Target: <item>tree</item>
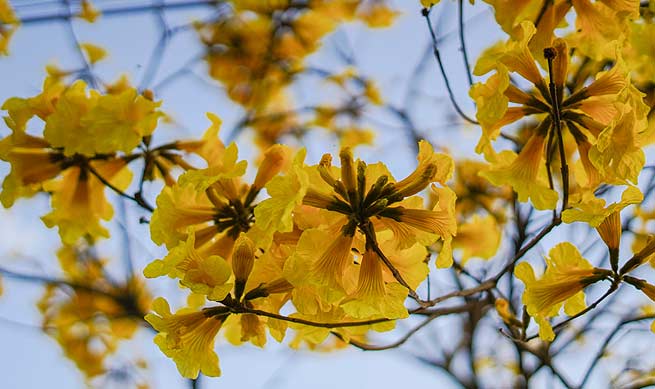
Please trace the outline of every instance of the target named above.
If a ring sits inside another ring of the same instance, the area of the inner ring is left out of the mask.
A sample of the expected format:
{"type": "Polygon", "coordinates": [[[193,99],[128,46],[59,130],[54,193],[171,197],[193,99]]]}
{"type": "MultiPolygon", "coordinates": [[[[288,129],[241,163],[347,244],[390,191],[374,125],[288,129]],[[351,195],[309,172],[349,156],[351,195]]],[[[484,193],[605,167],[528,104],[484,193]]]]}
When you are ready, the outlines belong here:
{"type": "MultiPolygon", "coordinates": [[[[215,341],[225,339],[234,345],[280,342],[294,348],[331,351],[347,347],[370,351],[402,349],[461,388],[542,386],[549,378],[562,387],[620,386],[639,387],[652,384],[652,334],[638,331],[653,323],[655,241],[651,234],[655,173],[648,163],[654,131],[653,4],[634,1],[591,0],[450,2],[425,1],[401,5],[385,0],[308,0],[142,1],[118,4],[107,1],[47,1],[36,3],[0,1],[0,65],[17,72],[12,60],[37,66],[38,25],[61,27],[72,54],[63,65],[48,64],[41,88],[34,93],[17,93],[14,86],[35,81],[8,72],[0,158],[7,163],[0,200],[15,215],[35,221],[29,235],[48,242],[55,230],[57,245],[37,245],[34,262],[9,244],[0,267],[12,304],[29,304],[25,296],[10,291],[39,286],[39,329],[54,340],[92,386],[147,386],[148,357],[120,354],[131,345],[159,350],[174,362],[180,375],[196,387],[216,382],[198,376],[221,376],[215,341]],[[415,51],[416,63],[399,52],[390,42],[402,42],[415,51]],[[154,21],[158,34],[146,40],[146,27],[132,17],[154,21]],[[202,132],[197,107],[209,107],[202,132]],[[122,66],[105,65],[123,49],[122,66]],[[145,56],[137,50],[145,42],[152,51],[145,56]],[[426,38],[409,42],[406,33],[426,38]],[[377,45],[384,57],[373,55],[377,45]]],[[[8,324],[24,322],[10,310],[3,313],[8,324]]]]}

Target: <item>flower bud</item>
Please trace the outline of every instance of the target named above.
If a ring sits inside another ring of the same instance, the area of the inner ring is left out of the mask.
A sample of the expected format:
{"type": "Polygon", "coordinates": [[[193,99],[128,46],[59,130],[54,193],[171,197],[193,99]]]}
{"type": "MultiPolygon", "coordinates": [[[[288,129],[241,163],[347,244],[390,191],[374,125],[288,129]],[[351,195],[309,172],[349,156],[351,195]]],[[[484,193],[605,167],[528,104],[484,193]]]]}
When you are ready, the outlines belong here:
{"type": "Polygon", "coordinates": [[[345,148],[340,151],[341,169],[341,177],[344,184],[348,193],[354,193],[356,186],[356,176],[355,169],[352,152],[349,148],[345,148]]]}
{"type": "Polygon", "coordinates": [[[322,157],[320,162],[318,166],[318,170],[321,177],[327,184],[334,188],[337,184],[337,180],[332,174],[330,170],[331,166],[332,158],[330,154],[324,154],[322,157]]]}
{"type": "Polygon", "coordinates": [[[235,293],[237,300],[242,296],[246,282],[252,270],[254,263],[254,252],[255,248],[253,243],[249,238],[242,234],[236,241],[234,251],[232,255],[232,268],[235,278],[235,293]]]}
{"type": "Polygon", "coordinates": [[[255,179],[253,183],[253,186],[257,191],[261,189],[277,174],[281,171],[289,160],[288,155],[289,157],[288,149],[282,145],[276,144],[267,149],[264,155],[264,158],[260,165],[255,179]]]}
{"type": "Polygon", "coordinates": [[[613,269],[617,271],[618,265],[619,248],[622,230],[620,215],[619,210],[606,217],[600,225],[596,229],[598,233],[609,249],[610,257],[610,261],[613,269]]]}

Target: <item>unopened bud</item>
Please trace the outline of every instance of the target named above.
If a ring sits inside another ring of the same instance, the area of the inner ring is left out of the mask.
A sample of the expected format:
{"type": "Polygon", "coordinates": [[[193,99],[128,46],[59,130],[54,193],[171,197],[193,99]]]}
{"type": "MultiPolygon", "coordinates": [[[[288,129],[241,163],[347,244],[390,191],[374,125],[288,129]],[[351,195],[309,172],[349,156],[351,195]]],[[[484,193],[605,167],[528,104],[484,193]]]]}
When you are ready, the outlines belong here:
{"type": "Polygon", "coordinates": [[[235,243],[235,248],[232,257],[232,268],[235,278],[235,293],[237,300],[242,296],[246,282],[253,268],[254,262],[254,252],[255,248],[253,243],[249,238],[242,234],[235,243]]]}
{"type": "Polygon", "coordinates": [[[603,221],[596,229],[602,239],[608,247],[610,255],[610,261],[613,269],[617,271],[618,265],[618,259],[620,242],[622,229],[620,216],[620,212],[616,211],[606,217],[603,221]]]}
{"type": "Polygon", "coordinates": [[[288,147],[282,145],[276,144],[267,149],[264,155],[264,158],[260,165],[255,179],[252,186],[257,190],[261,189],[277,174],[284,168],[289,159],[288,147]]]}
{"type": "Polygon", "coordinates": [[[405,179],[395,184],[395,188],[404,198],[415,194],[426,188],[431,182],[437,171],[437,165],[430,163],[420,171],[413,173],[405,179]]]}
{"type": "Polygon", "coordinates": [[[355,169],[352,152],[349,148],[345,148],[340,151],[341,169],[341,177],[346,189],[349,194],[354,193],[356,186],[356,178],[355,169]]]}
{"type": "Polygon", "coordinates": [[[620,274],[625,274],[633,270],[652,259],[655,254],[655,236],[649,236],[648,240],[646,245],[629,260],[620,270],[620,274]]]}
{"type": "Polygon", "coordinates": [[[282,278],[277,279],[272,281],[264,284],[259,285],[257,288],[253,289],[246,294],[244,298],[246,300],[251,300],[257,298],[266,297],[272,294],[283,293],[287,293],[293,291],[293,285],[289,283],[286,279],[282,278]]]}
{"type": "Polygon", "coordinates": [[[154,101],[154,95],[153,91],[149,89],[144,89],[142,93],[142,96],[148,100],[153,101],[154,101]]]}
{"type": "Polygon", "coordinates": [[[521,327],[522,325],[521,321],[518,320],[515,316],[510,310],[509,303],[506,299],[500,298],[495,299],[495,308],[498,314],[506,325],[521,327]]]}
{"type": "Polygon", "coordinates": [[[634,286],[634,287],[642,292],[652,300],[655,301],[655,286],[649,283],[644,280],[634,277],[629,276],[625,276],[623,280],[634,286]]]}
{"type": "Polygon", "coordinates": [[[333,176],[331,172],[332,160],[332,156],[329,154],[324,154],[322,157],[320,162],[318,166],[318,171],[322,179],[329,185],[334,188],[337,184],[337,179],[333,176]]]}

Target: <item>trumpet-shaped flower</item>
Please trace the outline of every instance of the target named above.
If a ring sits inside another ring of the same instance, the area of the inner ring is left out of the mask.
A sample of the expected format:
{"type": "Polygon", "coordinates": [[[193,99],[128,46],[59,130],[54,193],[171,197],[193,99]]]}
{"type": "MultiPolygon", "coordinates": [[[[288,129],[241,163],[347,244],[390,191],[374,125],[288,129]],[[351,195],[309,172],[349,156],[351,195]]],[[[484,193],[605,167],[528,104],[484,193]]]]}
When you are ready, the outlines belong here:
{"type": "Polygon", "coordinates": [[[220,376],[221,372],[218,363],[218,357],[214,350],[214,342],[217,334],[228,315],[226,309],[220,308],[212,308],[196,311],[184,309],[172,314],[168,303],[162,298],[157,298],[153,303],[153,312],[144,317],[158,332],[154,340],[164,354],[173,359],[181,375],[187,378],[197,379],[199,373],[212,377],[220,376]]]}
{"type": "Polygon", "coordinates": [[[51,201],[53,211],[41,218],[48,227],[58,226],[61,240],[67,244],[72,244],[82,237],[86,237],[93,241],[100,237],[108,237],[109,235],[106,229],[100,225],[100,220],[110,220],[113,215],[113,208],[104,195],[106,186],[95,174],[110,183],[115,187],[124,190],[129,184],[132,177],[131,173],[126,167],[125,161],[118,159],[104,161],[93,161],[88,164],[95,173],[83,167],[73,167],[66,170],[60,180],[50,181],[44,185],[44,189],[53,193],[51,201]]]}
{"type": "Polygon", "coordinates": [[[341,305],[345,312],[350,316],[357,318],[362,318],[383,317],[397,319],[408,317],[407,309],[403,306],[407,295],[407,289],[396,282],[385,283],[384,278],[383,265],[380,259],[376,253],[369,249],[364,254],[361,260],[357,288],[354,294],[343,301],[341,305]]]}
{"type": "Polygon", "coordinates": [[[515,274],[525,285],[525,290],[523,294],[523,303],[527,306],[527,311],[538,323],[540,327],[539,334],[542,339],[552,341],[555,335],[547,319],[557,315],[564,304],[565,313],[572,316],[585,309],[585,296],[582,290],[589,285],[604,279],[607,275],[607,271],[595,268],[585,259],[581,256],[576,247],[567,242],[559,244],[550,250],[549,255],[546,259],[547,267],[543,276],[537,280],[529,263],[523,262],[516,266],[515,274]]]}
{"type": "Polygon", "coordinates": [[[557,203],[558,195],[554,190],[548,187],[545,168],[542,162],[546,138],[538,133],[532,136],[517,157],[511,152],[500,153],[499,158],[500,162],[489,170],[480,174],[496,185],[510,185],[518,195],[519,201],[526,202],[529,198],[537,209],[553,209],[557,203]]]}

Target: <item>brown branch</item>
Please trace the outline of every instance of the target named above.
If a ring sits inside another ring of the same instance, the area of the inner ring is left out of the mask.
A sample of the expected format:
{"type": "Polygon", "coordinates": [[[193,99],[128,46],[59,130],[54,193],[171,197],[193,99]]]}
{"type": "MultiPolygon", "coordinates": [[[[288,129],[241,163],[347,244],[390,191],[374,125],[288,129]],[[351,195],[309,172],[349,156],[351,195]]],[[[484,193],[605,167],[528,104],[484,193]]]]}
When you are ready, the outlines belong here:
{"type": "Polygon", "coordinates": [[[140,206],[144,209],[150,212],[154,212],[154,208],[139,194],[138,196],[132,196],[126,193],[112,184],[106,179],[100,175],[98,171],[89,164],[86,165],[89,172],[93,174],[99,181],[119,195],[134,202],[140,206]]]}
{"type": "Polygon", "coordinates": [[[76,283],[71,281],[43,276],[34,275],[21,273],[10,270],[0,266],[0,273],[7,277],[18,280],[29,282],[38,283],[46,285],[65,287],[69,287],[73,289],[89,293],[108,297],[112,299],[119,299],[119,296],[112,293],[83,284],[76,283]]]}
{"type": "Polygon", "coordinates": [[[451,102],[454,108],[459,115],[465,120],[472,124],[478,125],[480,123],[466,115],[460,107],[454,97],[454,94],[451,87],[450,82],[445,72],[445,70],[438,46],[437,38],[435,33],[431,22],[429,16],[429,9],[423,9],[422,14],[425,20],[429,30],[430,36],[432,40],[432,44],[433,54],[444,80],[445,85],[451,102]]]}
{"type": "Polygon", "coordinates": [[[568,206],[569,186],[568,166],[566,160],[566,153],[564,145],[563,135],[561,125],[561,108],[556,86],[554,83],[553,62],[554,57],[549,49],[545,49],[545,53],[549,53],[552,55],[545,55],[548,62],[549,80],[549,90],[552,102],[552,112],[553,120],[557,134],[558,146],[561,170],[562,188],[563,196],[562,205],[560,213],[564,211],[568,206]]]}
{"type": "Polygon", "coordinates": [[[490,279],[497,283],[504,274],[512,268],[518,260],[522,258],[526,253],[540,242],[547,234],[551,232],[553,228],[561,224],[561,219],[558,217],[554,217],[551,222],[545,227],[524,246],[516,253],[512,259],[508,262],[504,268],[493,277],[490,279]]]}
{"type": "MultiPolygon", "coordinates": [[[[150,2],[145,5],[137,5],[109,8],[100,10],[103,16],[118,16],[137,13],[145,13],[157,10],[179,10],[204,6],[216,6],[225,2],[221,0],[187,0],[174,2],[170,1],[160,4],[153,4],[150,2]]],[[[74,12],[69,9],[68,11],[32,16],[28,16],[20,18],[20,23],[24,25],[64,20],[65,21],[78,17],[78,12],[74,12]]]]}
{"type": "Polygon", "coordinates": [[[459,34],[459,38],[461,47],[462,55],[466,72],[467,79],[470,87],[473,85],[473,81],[470,68],[470,63],[468,57],[466,46],[464,31],[464,0],[458,0],[458,14],[459,34]]]}
{"type": "Polygon", "coordinates": [[[584,387],[594,369],[598,363],[605,353],[605,351],[614,337],[617,335],[621,328],[627,324],[643,320],[651,319],[655,319],[655,314],[651,314],[649,315],[642,315],[635,317],[625,319],[618,323],[605,339],[597,353],[587,369],[583,378],[581,382],[578,386],[580,388],[584,387]]]}
{"type": "MultiPolygon", "coordinates": [[[[347,342],[352,345],[366,351],[380,351],[398,347],[406,342],[415,334],[435,319],[439,317],[456,313],[462,313],[467,312],[473,309],[482,303],[477,301],[463,305],[432,310],[427,318],[422,322],[407,332],[403,337],[392,343],[385,345],[373,345],[351,339],[347,342]]],[[[343,335],[333,332],[331,333],[344,341],[343,335]]],[[[482,302],[483,305],[486,302],[482,302]]]]}
{"type": "Polygon", "coordinates": [[[234,309],[234,307],[230,307],[234,313],[249,313],[257,315],[298,324],[322,328],[326,328],[330,329],[332,328],[353,327],[369,325],[386,322],[397,320],[398,319],[380,318],[355,322],[337,322],[333,323],[317,322],[312,321],[299,318],[286,316],[251,308],[234,309]]]}
{"type": "Polygon", "coordinates": [[[496,283],[492,278],[472,288],[454,291],[444,295],[435,298],[431,300],[424,301],[424,307],[419,308],[410,312],[415,313],[427,312],[426,307],[433,306],[444,301],[452,298],[461,297],[468,297],[481,292],[487,291],[496,287],[496,283]]]}

